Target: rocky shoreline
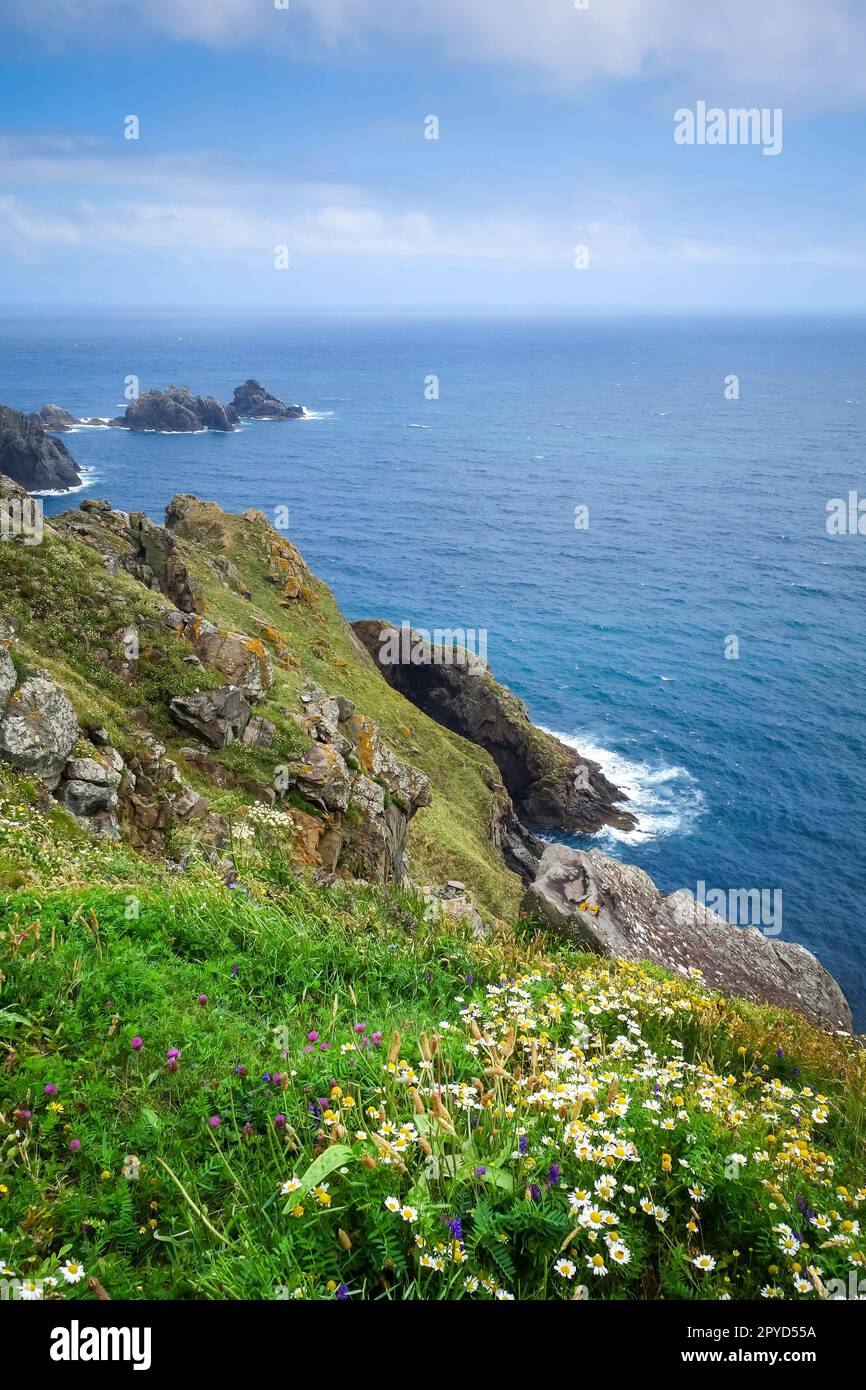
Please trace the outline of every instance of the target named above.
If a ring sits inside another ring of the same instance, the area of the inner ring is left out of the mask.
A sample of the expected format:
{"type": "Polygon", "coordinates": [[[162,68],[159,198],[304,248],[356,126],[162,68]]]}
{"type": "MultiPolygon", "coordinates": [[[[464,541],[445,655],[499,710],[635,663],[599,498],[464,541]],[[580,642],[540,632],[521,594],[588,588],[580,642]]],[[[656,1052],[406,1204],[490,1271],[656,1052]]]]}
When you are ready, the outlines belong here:
{"type": "Polygon", "coordinates": [[[67,492],[82,485],[81,471],[64,443],[53,436],[83,427],[125,429],[131,432],[192,433],[208,430],[231,432],[244,420],[258,421],[303,419],[308,413],[303,405],[288,405],[270,393],[258,380],[251,378],[234,390],[232,402],[223,405],[213,397],[196,396],[186,387],[169,386],[164,390],[149,390],[131,401],[124,414],[113,419],[97,417],[79,418],[58,404],[47,404],[28,415],[6,406],[0,406],[0,471],[31,492],[67,492]]]}

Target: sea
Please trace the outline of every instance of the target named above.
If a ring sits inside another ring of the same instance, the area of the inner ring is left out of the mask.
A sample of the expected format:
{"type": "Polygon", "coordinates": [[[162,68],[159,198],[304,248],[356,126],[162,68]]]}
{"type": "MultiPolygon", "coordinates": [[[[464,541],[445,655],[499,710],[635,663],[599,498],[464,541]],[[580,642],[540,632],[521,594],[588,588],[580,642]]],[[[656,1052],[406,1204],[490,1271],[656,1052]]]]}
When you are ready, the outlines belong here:
{"type": "Polygon", "coordinates": [[[866,929],[864,925],[866,769],[866,534],[858,534],[858,495],[866,496],[866,320],[858,317],[459,317],[339,318],[134,313],[98,317],[38,315],[7,319],[0,328],[0,401],[26,411],[51,401],[89,418],[121,414],[128,390],[181,385],[228,402],[236,385],[255,376],[280,398],[308,408],[302,421],[248,423],[231,434],[164,435],[82,428],[63,437],[86,476],[82,493],[43,499],[48,516],[92,495],[160,519],[172,494],[190,491],[238,512],[253,506],[282,521],[314,571],[332,587],[345,615],[484,633],[491,670],[527,703],[532,719],[596,760],[628,795],[639,826],[576,839],[643,867],[664,891],[685,888],[780,940],[807,945],[841,982],[861,1030],[866,1027],[866,929]]]}

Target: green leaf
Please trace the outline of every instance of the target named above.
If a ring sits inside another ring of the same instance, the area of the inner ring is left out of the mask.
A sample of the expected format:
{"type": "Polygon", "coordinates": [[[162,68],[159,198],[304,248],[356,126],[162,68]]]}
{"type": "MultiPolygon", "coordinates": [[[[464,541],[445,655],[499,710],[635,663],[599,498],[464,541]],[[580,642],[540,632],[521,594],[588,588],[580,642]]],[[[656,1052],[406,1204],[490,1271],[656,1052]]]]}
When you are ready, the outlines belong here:
{"type": "MultiPolygon", "coordinates": [[[[514,1188],[513,1175],[499,1168],[488,1166],[481,1180],[493,1184],[509,1194],[513,1194],[514,1188]]],[[[461,1177],[477,1176],[475,1167],[461,1169],[461,1177]]]]}
{"type": "Polygon", "coordinates": [[[354,1158],[352,1150],[347,1144],[337,1144],[330,1147],[311,1163],[301,1179],[301,1186],[292,1193],[283,1210],[286,1215],[300,1199],[305,1196],[328,1175],[354,1158]]]}

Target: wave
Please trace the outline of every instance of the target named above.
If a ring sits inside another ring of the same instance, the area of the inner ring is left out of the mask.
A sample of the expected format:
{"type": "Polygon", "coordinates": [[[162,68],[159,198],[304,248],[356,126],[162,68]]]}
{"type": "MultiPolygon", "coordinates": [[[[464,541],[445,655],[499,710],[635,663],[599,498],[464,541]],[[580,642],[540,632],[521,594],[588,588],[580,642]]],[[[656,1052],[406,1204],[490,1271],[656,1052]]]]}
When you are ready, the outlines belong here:
{"type": "Polygon", "coordinates": [[[677,765],[655,767],[594,743],[591,738],[545,730],[586,758],[598,763],[606,776],[630,798],[624,807],[638,818],[638,827],[627,831],[607,826],[593,836],[593,840],[603,843],[640,844],[678,834],[688,834],[705,809],[704,796],[694,776],[686,769],[677,765]]]}
{"type": "Polygon", "coordinates": [[[95,469],[79,466],[79,472],[83,478],[80,484],[69,488],[52,490],[46,489],[32,491],[31,495],[39,498],[64,497],[83,491],[91,486],[99,479],[95,469]]]}

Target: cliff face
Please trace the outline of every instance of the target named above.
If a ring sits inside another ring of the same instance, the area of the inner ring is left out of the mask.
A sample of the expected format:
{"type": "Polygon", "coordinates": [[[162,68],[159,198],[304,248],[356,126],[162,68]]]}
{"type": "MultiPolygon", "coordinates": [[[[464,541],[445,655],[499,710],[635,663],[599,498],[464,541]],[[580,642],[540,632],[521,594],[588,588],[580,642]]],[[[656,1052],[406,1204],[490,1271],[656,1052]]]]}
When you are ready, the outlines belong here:
{"type": "Polygon", "coordinates": [[[80,485],[82,480],[76,464],[63,443],[46,434],[45,429],[32,418],[5,406],[0,406],[0,473],[5,474],[30,492],[53,491],[64,491],[80,485]]]}
{"type": "Polygon", "coordinates": [[[498,767],[518,814],[529,824],[564,831],[593,833],[607,824],[626,829],[636,826],[636,819],[619,805],[628,798],[603,775],[598,764],[583,757],[531,723],[525,704],[494,679],[484,663],[474,656],[457,652],[455,657],[432,645],[420,633],[398,629],[377,620],[356,621],[352,627],[390,685],[437,722],[486,749],[498,767]],[[398,651],[412,659],[393,660],[398,651]]]}

